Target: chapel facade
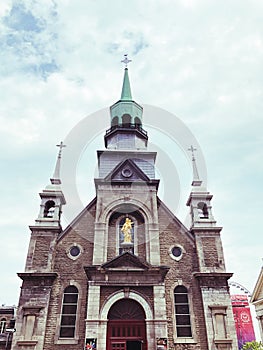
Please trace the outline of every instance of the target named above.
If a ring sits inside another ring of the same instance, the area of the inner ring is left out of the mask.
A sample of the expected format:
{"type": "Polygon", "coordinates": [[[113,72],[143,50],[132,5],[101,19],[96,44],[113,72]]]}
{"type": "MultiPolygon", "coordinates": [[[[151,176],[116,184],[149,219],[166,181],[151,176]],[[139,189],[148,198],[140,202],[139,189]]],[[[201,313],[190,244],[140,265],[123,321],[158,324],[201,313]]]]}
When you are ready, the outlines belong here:
{"type": "Polygon", "coordinates": [[[211,203],[212,197],[199,178],[193,156],[194,178],[187,203],[191,216],[191,227],[187,229],[157,196],[159,182],[155,174],[156,153],[147,150],[148,136],[142,124],[143,108],[132,99],[127,66],[125,67],[121,98],[110,107],[110,127],[105,134],[105,150],[97,151],[99,173],[95,180],[96,196],[64,230],[61,226],[62,207],[66,205],[59,173],[61,158],[61,148],[57,161],[55,172],[50,183],[40,194],[41,201],[39,214],[34,225],[30,226],[31,236],[26,263],[25,271],[17,275],[22,279],[22,284],[12,350],[74,350],[87,349],[110,350],[183,350],[223,350],[238,349],[228,284],[231,273],[226,272],[220,233],[222,228],[218,227],[213,216],[211,203]]]}

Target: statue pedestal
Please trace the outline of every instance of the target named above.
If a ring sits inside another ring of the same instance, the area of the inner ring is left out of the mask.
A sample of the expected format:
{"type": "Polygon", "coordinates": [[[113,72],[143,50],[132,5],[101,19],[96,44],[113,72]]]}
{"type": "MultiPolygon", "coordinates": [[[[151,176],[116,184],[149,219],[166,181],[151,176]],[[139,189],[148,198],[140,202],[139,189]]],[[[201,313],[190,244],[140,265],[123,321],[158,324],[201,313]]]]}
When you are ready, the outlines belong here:
{"type": "Polygon", "coordinates": [[[120,245],[121,249],[121,253],[129,252],[133,254],[134,254],[133,243],[129,242],[122,242],[120,245]]]}

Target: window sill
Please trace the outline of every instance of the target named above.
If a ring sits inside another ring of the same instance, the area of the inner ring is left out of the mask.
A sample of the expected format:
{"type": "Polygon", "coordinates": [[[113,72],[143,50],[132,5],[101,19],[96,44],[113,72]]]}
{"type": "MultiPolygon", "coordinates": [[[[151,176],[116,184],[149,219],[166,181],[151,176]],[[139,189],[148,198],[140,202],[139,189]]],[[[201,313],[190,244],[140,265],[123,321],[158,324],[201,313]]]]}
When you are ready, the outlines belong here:
{"type": "Polygon", "coordinates": [[[56,339],[55,344],[78,344],[79,340],[78,338],[61,338],[57,340],[56,339]]]}
{"type": "Polygon", "coordinates": [[[174,344],[187,344],[185,343],[191,344],[195,344],[197,343],[195,339],[191,338],[185,338],[181,337],[183,338],[178,338],[174,339],[174,344]]]}
{"type": "Polygon", "coordinates": [[[17,343],[18,346],[26,346],[30,347],[28,346],[34,346],[35,348],[35,345],[39,342],[36,340],[18,340],[17,343]]]}

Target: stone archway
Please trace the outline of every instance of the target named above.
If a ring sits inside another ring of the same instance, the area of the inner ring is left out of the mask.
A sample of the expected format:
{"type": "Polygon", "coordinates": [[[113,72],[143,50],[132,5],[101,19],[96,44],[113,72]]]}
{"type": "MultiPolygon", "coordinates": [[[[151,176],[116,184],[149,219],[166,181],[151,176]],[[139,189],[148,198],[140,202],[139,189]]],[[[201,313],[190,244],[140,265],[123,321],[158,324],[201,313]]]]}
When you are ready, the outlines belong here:
{"type": "Polygon", "coordinates": [[[98,335],[98,344],[102,349],[106,349],[107,332],[108,316],[110,310],[113,305],[120,300],[124,299],[128,300],[131,299],[135,301],[143,308],[145,315],[146,338],[147,340],[147,348],[143,349],[144,350],[153,348],[154,344],[155,344],[154,340],[155,338],[154,333],[153,314],[152,309],[149,303],[139,294],[131,290],[128,294],[123,291],[118,292],[113,294],[107,300],[102,307],[100,315],[100,323],[101,327],[100,331],[98,335]]]}
{"type": "Polygon", "coordinates": [[[107,338],[107,350],[147,350],[147,345],[146,330],[145,313],[141,305],[137,301],[128,298],[124,298],[119,300],[112,305],[108,313],[107,338]]]}

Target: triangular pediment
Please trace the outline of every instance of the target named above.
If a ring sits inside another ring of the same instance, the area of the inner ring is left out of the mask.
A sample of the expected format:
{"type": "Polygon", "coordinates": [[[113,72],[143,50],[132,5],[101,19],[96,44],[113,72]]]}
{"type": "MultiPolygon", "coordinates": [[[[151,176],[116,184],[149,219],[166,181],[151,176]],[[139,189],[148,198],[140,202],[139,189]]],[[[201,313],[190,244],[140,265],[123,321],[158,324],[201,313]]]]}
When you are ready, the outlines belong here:
{"type": "Polygon", "coordinates": [[[149,177],[130,159],[126,159],[115,167],[110,174],[109,173],[105,179],[106,180],[115,182],[124,181],[129,182],[133,181],[146,182],[150,181],[149,177]]]}
{"type": "Polygon", "coordinates": [[[130,269],[141,269],[145,270],[149,269],[149,265],[146,263],[142,261],[136,256],[130,252],[126,252],[106,263],[101,266],[102,269],[123,269],[121,268],[130,269]]]}

